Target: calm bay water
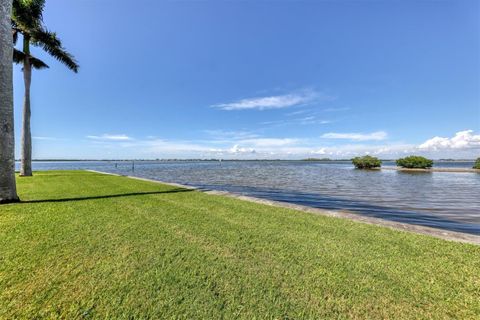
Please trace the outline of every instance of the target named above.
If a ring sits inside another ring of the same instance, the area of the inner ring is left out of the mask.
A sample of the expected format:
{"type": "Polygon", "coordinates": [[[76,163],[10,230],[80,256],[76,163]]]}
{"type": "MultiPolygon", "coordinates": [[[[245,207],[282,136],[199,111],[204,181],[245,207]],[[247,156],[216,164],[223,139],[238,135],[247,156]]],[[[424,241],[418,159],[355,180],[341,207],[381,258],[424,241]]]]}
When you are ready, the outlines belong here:
{"type": "MultiPolygon", "coordinates": [[[[427,226],[480,235],[480,173],[425,172],[402,172],[390,170],[374,171],[355,170],[349,162],[330,162],[326,163],[297,161],[224,161],[220,163],[211,161],[186,162],[182,161],[136,162],[134,173],[131,162],[113,162],[74,161],[76,162],[34,162],[34,170],[73,169],[90,169],[184,184],[202,188],[234,192],[246,195],[328,209],[345,210],[359,214],[400,222],[427,226]]],[[[473,162],[440,162],[434,167],[445,167],[472,168],[473,162]]],[[[384,162],[385,167],[395,163],[384,162]]]]}

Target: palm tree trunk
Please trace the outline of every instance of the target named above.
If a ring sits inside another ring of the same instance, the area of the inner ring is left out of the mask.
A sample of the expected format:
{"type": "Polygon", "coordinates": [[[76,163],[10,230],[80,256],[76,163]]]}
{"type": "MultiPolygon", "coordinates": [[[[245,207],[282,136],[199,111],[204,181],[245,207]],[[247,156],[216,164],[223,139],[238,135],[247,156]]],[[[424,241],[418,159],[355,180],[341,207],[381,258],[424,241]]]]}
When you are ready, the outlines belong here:
{"type": "Polygon", "coordinates": [[[0,203],[14,202],[19,201],[16,191],[15,176],[14,134],[13,103],[12,59],[13,51],[11,25],[11,12],[12,4],[11,0],[0,0],[0,203]]]}
{"type": "Polygon", "coordinates": [[[31,116],[30,99],[31,72],[32,70],[29,55],[29,43],[30,39],[25,36],[24,39],[24,46],[23,50],[26,55],[23,65],[23,71],[25,90],[24,96],[23,115],[22,131],[21,144],[21,163],[20,176],[32,176],[32,150],[31,131],[30,120],[31,116]]]}

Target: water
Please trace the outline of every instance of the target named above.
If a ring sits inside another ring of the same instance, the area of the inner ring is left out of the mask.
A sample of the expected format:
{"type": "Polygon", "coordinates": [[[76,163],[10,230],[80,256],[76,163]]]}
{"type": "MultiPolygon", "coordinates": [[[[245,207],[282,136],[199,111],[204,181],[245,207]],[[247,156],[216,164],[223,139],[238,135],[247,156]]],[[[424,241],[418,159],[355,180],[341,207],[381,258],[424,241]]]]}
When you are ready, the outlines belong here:
{"type": "MultiPolygon", "coordinates": [[[[134,173],[131,162],[118,162],[117,169],[114,162],[82,162],[34,162],[34,170],[71,169],[91,169],[119,174],[132,175],[169,182],[174,182],[209,189],[227,191],[256,197],[288,202],[320,208],[349,211],[355,213],[395,221],[480,235],[480,173],[428,172],[403,172],[390,170],[376,171],[355,170],[349,162],[262,161],[223,161],[222,163],[210,161],[187,162],[183,161],[136,162],[134,173]]],[[[473,162],[440,162],[434,167],[461,168],[472,168],[473,162]]],[[[395,163],[384,162],[387,167],[395,163]]]]}

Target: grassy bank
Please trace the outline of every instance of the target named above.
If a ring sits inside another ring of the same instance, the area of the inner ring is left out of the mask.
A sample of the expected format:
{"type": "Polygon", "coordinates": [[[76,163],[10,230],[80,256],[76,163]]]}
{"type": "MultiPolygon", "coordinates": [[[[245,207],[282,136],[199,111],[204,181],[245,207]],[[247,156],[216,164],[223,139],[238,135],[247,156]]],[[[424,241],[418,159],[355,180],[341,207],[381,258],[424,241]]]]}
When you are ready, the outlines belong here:
{"type": "Polygon", "coordinates": [[[83,172],[39,172],[32,178],[18,178],[19,192],[24,203],[0,206],[0,318],[46,317],[51,318],[243,318],[247,319],[320,318],[480,318],[480,246],[456,243],[341,219],[313,215],[288,209],[278,208],[127,178],[83,172]]]}

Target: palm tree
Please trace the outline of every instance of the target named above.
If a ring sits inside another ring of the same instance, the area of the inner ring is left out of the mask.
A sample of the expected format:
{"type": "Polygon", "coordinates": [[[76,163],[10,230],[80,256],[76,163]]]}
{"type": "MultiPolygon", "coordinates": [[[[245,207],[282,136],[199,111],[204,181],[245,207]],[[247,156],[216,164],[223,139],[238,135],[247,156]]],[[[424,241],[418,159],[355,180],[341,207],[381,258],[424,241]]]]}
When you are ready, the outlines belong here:
{"type": "Polygon", "coordinates": [[[13,108],[12,62],[11,64],[12,54],[12,37],[10,21],[12,5],[11,0],[0,0],[0,203],[14,202],[19,201],[16,191],[15,175],[14,141],[13,108]]]}
{"type": "Polygon", "coordinates": [[[30,50],[30,45],[39,47],[73,71],[77,73],[79,67],[73,56],[66,51],[63,47],[61,41],[57,38],[56,33],[50,31],[43,25],[43,11],[46,0],[13,0],[13,8],[12,23],[14,44],[16,44],[20,33],[23,37],[23,45],[21,51],[14,48],[13,58],[14,62],[23,65],[23,74],[25,89],[24,97],[23,116],[21,146],[22,144],[20,176],[32,176],[32,170],[31,162],[32,156],[32,147],[30,121],[31,114],[30,97],[30,90],[32,69],[44,69],[50,67],[39,59],[32,56],[30,50]]]}

